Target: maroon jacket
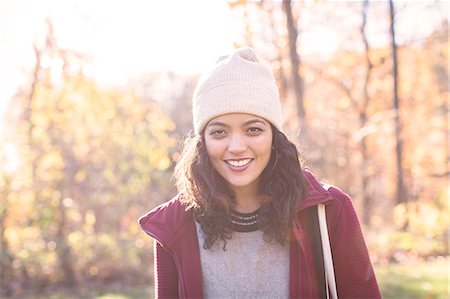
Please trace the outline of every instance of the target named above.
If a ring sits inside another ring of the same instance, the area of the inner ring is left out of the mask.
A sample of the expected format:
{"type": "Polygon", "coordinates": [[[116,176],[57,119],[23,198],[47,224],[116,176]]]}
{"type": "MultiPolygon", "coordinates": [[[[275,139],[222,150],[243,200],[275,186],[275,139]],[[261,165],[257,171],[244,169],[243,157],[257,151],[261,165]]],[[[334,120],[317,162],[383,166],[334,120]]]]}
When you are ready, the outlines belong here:
{"type": "MultiPolygon", "coordinates": [[[[323,279],[316,279],[323,274],[323,268],[319,269],[317,261],[322,259],[322,255],[313,244],[318,237],[314,230],[310,230],[311,222],[311,209],[321,203],[326,205],[327,220],[335,272],[338,298],[381,298],[374,273],[356,214],[349,197],[336,187],[325,190],[310,172],[304,172],[310,187],[307,197],[302,201],[292,227],[293,235],[290,248],[290,298],[319,298],[323,296],[321,291],[323,279]]],[[[144,231],[158,241],[157,259],[159,263],[170,264],[164,275],[162,284],[159,288],[168,287],[167,281],[178,284],[178,290],[167,290],[182,298],[202,298],[202,275],[198,242],[194,220],[190,212],[186,212],[184,207],[179,200],[180,194],[170,201],[157,207],[142,217],[139,221],[144,231]]],[[[156,272],[160,268],[167,265],[157,265],[156,272]]],[[[163,290],[159,289],[160,293],[168,293],[163,290]]]]}

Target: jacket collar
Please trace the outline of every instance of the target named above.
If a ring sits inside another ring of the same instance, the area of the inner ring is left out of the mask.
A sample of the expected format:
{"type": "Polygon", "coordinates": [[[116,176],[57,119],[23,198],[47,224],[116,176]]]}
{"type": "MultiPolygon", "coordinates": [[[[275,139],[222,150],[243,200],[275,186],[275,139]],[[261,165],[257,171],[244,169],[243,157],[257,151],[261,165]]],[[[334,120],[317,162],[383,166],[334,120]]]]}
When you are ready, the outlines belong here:
{"type": "Polygon", "coordinates": [[[323,186],[315,177],[309,170],[305,170],[304,175],[306,179],[308,184],[308,188],[307,195],[301,202],[299,207],[299,211],[301,211],[316,205],[321,204],[327,204],[332,203],[333,199],[328,190],[326,190],[323,186]]]}
{"type": "MultiPolygon", "coordinates": [[[[186,223],[187,219],[190,219],[190,213],[185,213],[185,206],[180,201],[181,194],[179,194],[168,202],[154,209],[139,219],[139,221],[144,231],[153,237],[156,237],[153,231],[159,231],[158,235],[163,238],[158,241],[170,241],[167,239],[171,239],[171,233],[166,235],[166,232],[176,231],[186,223]],[[167,213],[167,207],[174,206],[176,212],[167,213]]],[[[332,203],[333,199],[328,190],[327,191],[309,170],[304,170],[304,175],[307,181],[308,187],[307,195],[300,203],[298,211],[302,211],[308,208],[321,204],[327,204],[332,203]]]]}

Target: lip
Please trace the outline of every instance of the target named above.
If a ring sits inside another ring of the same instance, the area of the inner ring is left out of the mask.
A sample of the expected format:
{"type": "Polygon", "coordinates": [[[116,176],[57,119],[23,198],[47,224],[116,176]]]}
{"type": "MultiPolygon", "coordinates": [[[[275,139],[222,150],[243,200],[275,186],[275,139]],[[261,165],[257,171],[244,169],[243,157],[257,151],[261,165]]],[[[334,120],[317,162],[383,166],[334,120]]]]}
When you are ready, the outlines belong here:
{"type": "Polygon", "coordinates": [[[248,168],[249,168],[252,163],[254,159],[250,158],[244,158],[240,159],[228,159],[224,160],[225,163],[231,171],[239,173],[244,171],[248,168]],[[250,159],[250,160],[246,165],[240,166],[234,166],[226,162],[229,161],[236,161],[247,160],[245,159],[250,159]]]}

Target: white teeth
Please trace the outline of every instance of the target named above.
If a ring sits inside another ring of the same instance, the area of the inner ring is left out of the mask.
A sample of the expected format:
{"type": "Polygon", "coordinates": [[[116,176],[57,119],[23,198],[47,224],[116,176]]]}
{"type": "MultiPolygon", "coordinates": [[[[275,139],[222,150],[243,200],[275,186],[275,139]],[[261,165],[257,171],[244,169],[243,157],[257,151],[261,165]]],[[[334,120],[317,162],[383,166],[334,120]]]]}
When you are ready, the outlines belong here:
{"type": "Polygon", "coordinates": [[[226,162],[231,165],[236,167],[240,167],[248,164],[251,160],[252,159],[244,159],[242,160],[227,160],[226,162]]]}

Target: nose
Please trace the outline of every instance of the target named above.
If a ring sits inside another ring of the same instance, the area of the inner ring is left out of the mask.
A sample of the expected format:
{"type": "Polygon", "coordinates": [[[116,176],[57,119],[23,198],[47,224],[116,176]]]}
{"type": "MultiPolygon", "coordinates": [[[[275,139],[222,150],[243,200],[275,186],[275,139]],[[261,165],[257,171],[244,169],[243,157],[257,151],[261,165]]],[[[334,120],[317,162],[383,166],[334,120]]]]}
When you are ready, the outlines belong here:
{"type": "Polygon", "coordinates": [[[228,150],[233,153],[239,153],[245,151],[247,147],[247,144],[244,136],[241,135],[243,134],[232,134],[230,137],[228,146],[228,150]]]}

